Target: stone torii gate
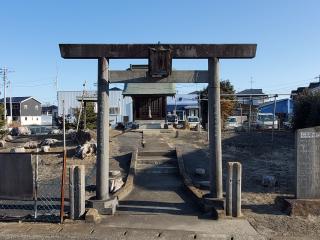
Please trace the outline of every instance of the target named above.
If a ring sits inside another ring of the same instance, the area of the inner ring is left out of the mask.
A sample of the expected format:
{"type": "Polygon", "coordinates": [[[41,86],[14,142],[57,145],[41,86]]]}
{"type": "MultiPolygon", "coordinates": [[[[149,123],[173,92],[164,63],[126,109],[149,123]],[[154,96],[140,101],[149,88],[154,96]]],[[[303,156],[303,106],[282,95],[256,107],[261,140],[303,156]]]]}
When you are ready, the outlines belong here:
{"type": "Polygon", "coordinates": [[[254,58],[256,53],[257,44],[162,44],[59,44],[62,58],[71,59],[98,59],[98,107],[97,130],[97,156],[96,189],[96,202],[95,206],[100,209],[107,209],[114,208],[115,202],[109,195],[109,120],[109,83],[204,83],[208,83],[208,104],[209,126],[210,187],[211,198],[219,200],[223,199],[222,172],[221,126],[220,99],[219,59],[235,59],[254,58]],[[109,59],[149,59],[149,71],[109,71],[109,59]],[[172,71],[172,58],[179,59],[208,59],[208,71],[172,71]]]}

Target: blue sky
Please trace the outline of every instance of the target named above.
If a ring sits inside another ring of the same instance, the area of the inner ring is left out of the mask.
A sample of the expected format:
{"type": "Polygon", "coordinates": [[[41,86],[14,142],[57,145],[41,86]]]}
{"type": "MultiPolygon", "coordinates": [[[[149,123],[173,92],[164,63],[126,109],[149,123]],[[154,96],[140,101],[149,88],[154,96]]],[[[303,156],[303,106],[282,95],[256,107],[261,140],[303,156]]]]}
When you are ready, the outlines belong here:
{"type": "MultiPolygon", "coordinates": [[[[256,58],[248,60],[221,60],[221,79],[229,79],[238,91],[250,87],[250,79],[253,78],[253,88],[261,88],[268,93],[288,93],[296,87],[306,85],[320,74],[320,0],[272,0],[264,1],[250,0],[192,1],[188,0],[178,1],[153,1],[149,0],[121,1],[83,1],[85,0],[53,1],[34,0],[22,1],[11,0],[1,2],[0,67],[6,66],[15,72],[9,74],[9,79],[12,83],[12,95],[17,96],[34,96],[44,102],[54,103],[56,99],[55,77],[58,71],[58,90],[82,90],[82,84],[86,79],[88,88],[93,90],[97,77],[97,60],[66,60],[61,58],[58,43],[155,43],[159,41],[165,43],[258,43],[256,58]]],[[[207,69],[207,62],[203,60],[174,61],[174,69],[207,69]]],[[[144,61],[122,60],[110,62],[112,69],[124,69],[131,63],[138,63],[144,61]]],[[[184,93],[204,87],[199,85],[177,85],[178,92],[184,93]]]]}

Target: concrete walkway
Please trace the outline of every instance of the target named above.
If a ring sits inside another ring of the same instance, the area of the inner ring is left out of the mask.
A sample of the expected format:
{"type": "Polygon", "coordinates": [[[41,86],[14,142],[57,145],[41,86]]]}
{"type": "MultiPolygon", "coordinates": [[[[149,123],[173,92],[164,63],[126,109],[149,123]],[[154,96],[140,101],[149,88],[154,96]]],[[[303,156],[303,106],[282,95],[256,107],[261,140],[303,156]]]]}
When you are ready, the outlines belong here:
{"type": "MultiPolygon", "coordinates": [[[[251,239],[258,239],[259,237],[257,233],[247,220],[243,219],[229,219],[216,221],[201,212],[198,206],[186,192],[181,177],[177,172],[167,173],[152,173],[138,172],[135,178],[134,189],[127,198],[120,202],[115,216],[109,216],[105,217],[102,224],[109,227],[116,227],[145,230],[172,231],[182,233],[186,231],[190,231],[195,233],[208,234],[211,236],[222,237],[221,239],[230,239],[235,236],[249,236],[254,237],[251,239]]],[[[160,134],[150,133],[143,135],[146,142],[145,147],[139,151],[155,152],[160,151],[169,151],[173,148],[167,144],[160,134]]],[[[212,238],[216,240],[221,238],[212,238]]]]}
{"type": "MultiPolygon", "coordinates": [[[[168,240],[189,240],[193,239],[208,240],[210,239],[215,240],[245,240],[264,239],[256,235],[233,235],[213,233],[195,232],[188,229],[182,230],[169,230],[141,228],[134,228],[112,227],[102,224],[93,225],[80,223],[59,225],[55,224],[39,224],[25,223],[21,224],[17,223],[0,223],[0,239],[8,240],[23,239],[32,240],[49,239],[47,240],[55,239],[59,240],[66,239],[76,239],[83,240],[81,239],[100,240],[104,239],[109,240],[147,240],[151,239],[168,240]]],[[[135,223],[139,221],[139,219],[134,219],[135,223]]],[[[226,223],[223,223],[220,227],[226,223]]]]}

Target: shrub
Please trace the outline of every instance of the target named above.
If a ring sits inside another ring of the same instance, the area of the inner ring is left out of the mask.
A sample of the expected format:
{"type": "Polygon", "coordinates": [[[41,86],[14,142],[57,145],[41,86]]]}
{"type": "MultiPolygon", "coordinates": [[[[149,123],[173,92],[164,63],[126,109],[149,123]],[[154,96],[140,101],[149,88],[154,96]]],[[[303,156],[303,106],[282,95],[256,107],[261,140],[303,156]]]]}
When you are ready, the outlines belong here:
{"type": "Polygon", "coordinates": [[[320,93],[311,93],[310,91],[306,91],[296,97],[294,101],[293,116],[292,120],[293,128],[296,129],[312,127],[316,126],[320,126],[320,93]]]}

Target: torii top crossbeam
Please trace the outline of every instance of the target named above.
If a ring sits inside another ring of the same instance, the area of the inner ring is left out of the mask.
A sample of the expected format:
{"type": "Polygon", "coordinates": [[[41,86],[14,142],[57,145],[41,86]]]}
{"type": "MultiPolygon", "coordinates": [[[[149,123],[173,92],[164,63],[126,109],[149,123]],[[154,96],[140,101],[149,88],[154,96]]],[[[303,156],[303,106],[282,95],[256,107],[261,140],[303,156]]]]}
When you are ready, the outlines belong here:
{"type": "MultiPolygon", "coordinates": [[[[149,54],[149,49],[158,47],[160,44],[59,44],[61,55],[63,58],[72,59],[95,59],[103,57],[110,59],[137,59],[148,58],[149,54]]],[[[190,59],[194,58],[196,59],[217,58],[221,59],[244,58],[254,58],[256,53],[257,44],[161,44],[161,46],[172,51],[172,58],[181,59],[190,59]]]]}

